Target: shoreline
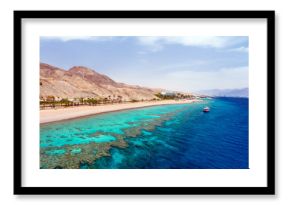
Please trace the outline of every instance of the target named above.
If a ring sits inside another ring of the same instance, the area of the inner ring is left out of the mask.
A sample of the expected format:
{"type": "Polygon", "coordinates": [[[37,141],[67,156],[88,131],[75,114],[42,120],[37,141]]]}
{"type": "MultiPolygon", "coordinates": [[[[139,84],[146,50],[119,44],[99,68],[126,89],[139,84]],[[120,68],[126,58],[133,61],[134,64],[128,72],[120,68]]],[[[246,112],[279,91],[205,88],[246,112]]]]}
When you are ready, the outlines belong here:
{"type": "Polygon", "coordinates": [[[127,110],[134,109],[149,107],[163,105],[183,104],[187,104],[202,101],[200,100],[184,100],[180,101],[172,100],[163,100],[165,101],[149,102],[137,102],[133,103],[115,104],[106,105],[90,106],[71,107],[67,108],[52,109],[44,110],[40,110],[40,125],[50,124],[51,123],[69,120],[81,118],[90,116],[95,115],[108,113],[113,112],[123,111],[127,110]]]}

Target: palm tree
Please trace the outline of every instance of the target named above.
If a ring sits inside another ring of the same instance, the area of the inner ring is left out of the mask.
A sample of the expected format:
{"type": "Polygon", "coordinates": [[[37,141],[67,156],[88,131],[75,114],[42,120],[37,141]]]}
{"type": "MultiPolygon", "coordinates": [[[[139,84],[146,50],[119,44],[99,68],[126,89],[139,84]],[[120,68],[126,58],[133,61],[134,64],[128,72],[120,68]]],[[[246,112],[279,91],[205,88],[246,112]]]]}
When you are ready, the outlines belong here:
{"type": "Polygon", "coordinates": [[[46,101],[51,104],[51,105],[54,109],[55,105],[55,97],[53,96],[47,96],[47,97],[46,101]]]}
{"type": "Polygon", "coordinates": [[[84,102],[84,98],[81,97],[79,100],[79,101],[81,104],[82,106],[84,102]]]}
{"type": "Polygon", "coordinates": [[[118,95],[117,98],[119,103],[122,102],[122,96],[118,95]]]}

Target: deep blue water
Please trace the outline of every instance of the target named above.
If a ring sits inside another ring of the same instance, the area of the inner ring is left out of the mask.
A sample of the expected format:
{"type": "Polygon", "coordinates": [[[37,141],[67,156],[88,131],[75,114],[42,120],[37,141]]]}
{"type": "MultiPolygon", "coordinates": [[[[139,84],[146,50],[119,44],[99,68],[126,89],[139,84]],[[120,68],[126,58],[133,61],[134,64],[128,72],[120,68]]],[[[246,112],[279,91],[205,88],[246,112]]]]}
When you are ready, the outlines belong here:
{"type": "Polygon", "coordinates": [[[70,168],[69,160],[80,168],[123,169],[247,169],[249,161],[248,156],[248,98],[215,98],[214,99],[192,104],[159,106],[105,114],[86,118],[42,126],[40,135],[41,159],[41,168],[51,168],[55,167],[70,168]],[[211,110],[207,113],[202,112],[202,107],[209,106],[211,110]]]}

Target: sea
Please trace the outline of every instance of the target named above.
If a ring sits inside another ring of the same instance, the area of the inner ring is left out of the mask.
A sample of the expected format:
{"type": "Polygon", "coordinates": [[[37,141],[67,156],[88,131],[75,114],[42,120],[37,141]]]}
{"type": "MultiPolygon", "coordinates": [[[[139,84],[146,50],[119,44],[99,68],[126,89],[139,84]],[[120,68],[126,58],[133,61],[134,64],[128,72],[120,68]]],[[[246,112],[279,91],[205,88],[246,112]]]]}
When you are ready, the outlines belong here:
{"type": "Polygon", "coordinates": [[[72,120],[40,125],[40,168],[45,169],[249,169],[249,129],[248,119],[249,113],[248,98],[234,98],[220,97],[187,104],[164,105],[100,114],[72,120]],[[203,113],[203,108],[208,106],[211,112],[203,113]]]}

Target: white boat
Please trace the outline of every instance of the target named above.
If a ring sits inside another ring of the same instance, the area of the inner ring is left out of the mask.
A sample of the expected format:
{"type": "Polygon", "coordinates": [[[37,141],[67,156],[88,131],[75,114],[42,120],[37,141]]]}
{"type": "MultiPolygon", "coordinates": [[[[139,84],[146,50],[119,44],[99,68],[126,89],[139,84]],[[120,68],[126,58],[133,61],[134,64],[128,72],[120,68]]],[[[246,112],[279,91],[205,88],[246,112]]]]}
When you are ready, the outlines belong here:
{"type": "Polygon", "coordinates": [[[210,108],[208,107],[204,107],[203,110],[203,112],[209,112],[210,110],[210,108]]]}

